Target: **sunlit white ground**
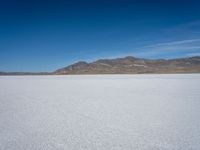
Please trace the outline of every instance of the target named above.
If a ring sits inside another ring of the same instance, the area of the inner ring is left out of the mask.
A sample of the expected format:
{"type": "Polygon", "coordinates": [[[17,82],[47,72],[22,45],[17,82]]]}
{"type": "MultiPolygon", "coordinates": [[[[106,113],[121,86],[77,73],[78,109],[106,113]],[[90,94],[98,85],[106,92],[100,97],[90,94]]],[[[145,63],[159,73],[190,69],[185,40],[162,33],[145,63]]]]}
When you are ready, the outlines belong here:
{"type": "Polygon", "coordinates": [[[192,75],[107,75],[61,76],[14,76],[0,77],[0,150],[113,150],[191,150],[200,150],[200,74],[192,75]]]}

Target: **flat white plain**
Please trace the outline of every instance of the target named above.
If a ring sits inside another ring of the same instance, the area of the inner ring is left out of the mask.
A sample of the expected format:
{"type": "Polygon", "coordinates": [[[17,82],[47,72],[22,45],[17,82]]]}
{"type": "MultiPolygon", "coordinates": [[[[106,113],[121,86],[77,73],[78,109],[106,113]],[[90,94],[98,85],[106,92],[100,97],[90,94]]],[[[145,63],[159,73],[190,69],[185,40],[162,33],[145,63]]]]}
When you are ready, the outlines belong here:
{"type": "Polygon", "coordinates": [[[4,76],[0,77],[0,150],[99,150],[194,150],[200,150],[200,74],[187,74],[185,75],[105,75],[61,76],[4,76]]]}

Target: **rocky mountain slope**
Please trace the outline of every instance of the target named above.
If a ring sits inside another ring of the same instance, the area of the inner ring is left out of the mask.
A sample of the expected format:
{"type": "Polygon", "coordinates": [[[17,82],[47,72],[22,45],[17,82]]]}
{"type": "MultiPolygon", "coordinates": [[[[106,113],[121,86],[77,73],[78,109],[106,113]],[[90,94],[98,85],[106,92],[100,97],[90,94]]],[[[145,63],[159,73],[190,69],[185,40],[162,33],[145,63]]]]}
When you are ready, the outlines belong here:
{"type": "Polygon", "coordinates": [[[137,58],[130,56],[124,58],[110,59],[102,59],[89,63],[82,61],[76,63],[60,69],[56,70],[53,74],[131,74],[150,73],[200,73],[200,56],[186,58],[172,59],[167,60],[165,59],[155,59],[157,60],[147,59],[137,58]]]}

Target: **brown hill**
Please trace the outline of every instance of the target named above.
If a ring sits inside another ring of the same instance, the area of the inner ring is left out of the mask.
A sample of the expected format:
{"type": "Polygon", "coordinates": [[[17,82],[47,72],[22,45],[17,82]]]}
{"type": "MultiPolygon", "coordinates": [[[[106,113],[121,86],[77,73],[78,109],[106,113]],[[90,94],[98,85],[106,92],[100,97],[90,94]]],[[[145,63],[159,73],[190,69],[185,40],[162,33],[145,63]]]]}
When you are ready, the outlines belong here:
{"type": "Polygon", "coordinates": [[[186,58],[172,59],[155,59],[157,60],[147,59],[137,58],[130,56],[124,58],[110,59],[102,59],[89,63],[82,61],[79,62],[57,70],[52,74],[130,74],[149,73],[200,73],[200,56],[186,58]]]}

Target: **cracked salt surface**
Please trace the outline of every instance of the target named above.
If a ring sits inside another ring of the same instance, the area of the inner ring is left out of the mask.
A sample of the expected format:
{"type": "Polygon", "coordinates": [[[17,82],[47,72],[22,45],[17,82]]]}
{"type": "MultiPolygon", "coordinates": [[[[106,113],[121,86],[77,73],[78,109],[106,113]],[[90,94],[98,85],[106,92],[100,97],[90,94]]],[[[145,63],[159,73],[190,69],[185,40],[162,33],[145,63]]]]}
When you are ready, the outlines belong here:
{"type": "Polygon", "coordinates": [[[200,74],[188,74],[186,75],[94,75],[72,76],[0,76],[0,150],[91,150],[158,150],[200,150],[200,144],[200,74]]]}

